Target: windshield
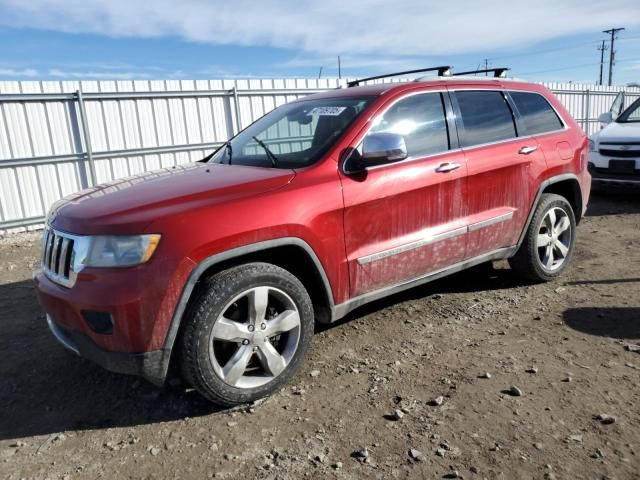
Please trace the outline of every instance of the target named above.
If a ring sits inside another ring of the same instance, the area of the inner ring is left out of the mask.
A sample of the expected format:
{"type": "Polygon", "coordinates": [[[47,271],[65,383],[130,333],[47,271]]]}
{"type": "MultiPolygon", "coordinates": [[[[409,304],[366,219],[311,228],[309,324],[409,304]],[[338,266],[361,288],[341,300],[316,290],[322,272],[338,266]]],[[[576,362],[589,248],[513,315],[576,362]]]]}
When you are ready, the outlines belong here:
{"type": "Polygon", "coordinates": [[[360,113],[368,106],[375,97],[345,97],[302,100],[278,107],[255,122],[217,150],[210,161],[217,163],[224,163],[237,165],[285,168],[299,168],[311,165],[319,159],[335,142],[360,113]]]}
{"type": "Polygon", "coordinates": [[[640,99],[637,99],[623,112],[620,115],[616,120],[616,122],[621,123],[636,122],[640,122],[640,99]]]}

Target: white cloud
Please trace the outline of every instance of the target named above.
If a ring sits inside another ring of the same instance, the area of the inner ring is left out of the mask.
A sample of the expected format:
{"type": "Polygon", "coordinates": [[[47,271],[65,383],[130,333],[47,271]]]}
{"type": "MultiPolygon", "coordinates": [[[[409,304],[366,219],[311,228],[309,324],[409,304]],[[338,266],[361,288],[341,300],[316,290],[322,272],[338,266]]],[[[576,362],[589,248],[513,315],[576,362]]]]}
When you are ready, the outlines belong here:
{"type": "Polygon", "coordinates": [[[362,55],[447,55],[488,51],[495,48],[520,47],[544,40],[585,32],[597,32],[612,25],[623,24],[628,27],[640,24],[640,2],[636,0],[512,0],[508,2],[501,0],[464,0],[441,2],[426,0],[368,1],[326,0],[313,2],[301,0],[266,0],[258,3],[253,0],[156,0],[152,2],[142,0],[0,0],[0,25],[48,29],[57,31],[95,33],[118,37],[150,37],[173,36],[192,41],[217,44],[255,45],[299,49],[313,53],[362,55]]]}
{"type": "Polygon", "coordinates": [[[35,77],[39,75],[38,70],[30,68],[23,69],[7,68],[0,68],[0,77],[35,77]]]}
{"type": "Polygon", "coordinates": [[[110,80],[125,80],[149,78],[149,75],[140,72],[112,71],[75,71],[56,69],[50,69],[47,74],[48,76],[61,79],[81,79],[110,80]]]}

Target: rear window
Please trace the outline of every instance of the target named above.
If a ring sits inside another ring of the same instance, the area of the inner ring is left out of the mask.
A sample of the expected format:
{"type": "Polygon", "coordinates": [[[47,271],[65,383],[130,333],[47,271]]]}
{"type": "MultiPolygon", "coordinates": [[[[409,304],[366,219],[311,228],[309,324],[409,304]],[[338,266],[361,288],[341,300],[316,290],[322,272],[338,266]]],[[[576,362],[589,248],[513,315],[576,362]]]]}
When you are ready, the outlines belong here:
{"type": "Polygon", "coordinates": [[[497,91],[459,91],[455,93],[462,119],[463,127],[462,143],[464,147],[500,141],[516,137],[516,129],[512,112],[502,93],[497,91]]]}
{"type": "Polygon", "coordinates": [[[514,102],[519,113],[527,134],[538,134],[558,130],[564,127],[562,123],[553,109],[546,99],[540,94],[524,92],[510,91],[510,95],[514,102]]]}

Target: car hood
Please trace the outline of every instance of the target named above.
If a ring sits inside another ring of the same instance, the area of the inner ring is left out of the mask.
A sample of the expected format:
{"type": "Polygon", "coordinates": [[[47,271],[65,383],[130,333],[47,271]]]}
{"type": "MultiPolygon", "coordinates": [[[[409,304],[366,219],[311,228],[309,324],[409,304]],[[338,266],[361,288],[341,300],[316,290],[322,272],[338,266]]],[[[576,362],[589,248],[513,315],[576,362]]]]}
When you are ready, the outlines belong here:
{"type": "Polygon", "coordinates": [[[640,141],[640,122],[621,123],[613,122],[592,136],[592,139],[601,142],[630,142],[634,141],[636,142],[640,141]]]}
{"type": "Polygon", "coordinates": [[[111,234],[118,235],[142,233],[149,224],[160,217],[179,214],[194,208],[212,205],[262,193],[282,187],[291,181],[295,175],[294,170],[228,165],[196,163],[158,170],[118,180],[76,193],[54,204],[46,221],[57,229],[77,234],[111,234]]]}

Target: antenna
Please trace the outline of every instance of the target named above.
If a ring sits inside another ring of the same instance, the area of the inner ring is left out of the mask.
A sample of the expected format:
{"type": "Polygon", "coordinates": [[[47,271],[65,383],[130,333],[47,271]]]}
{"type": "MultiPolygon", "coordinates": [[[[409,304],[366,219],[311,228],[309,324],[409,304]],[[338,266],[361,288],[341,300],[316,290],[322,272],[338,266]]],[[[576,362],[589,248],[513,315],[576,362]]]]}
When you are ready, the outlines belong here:
{"type": "Polygon", "coordinates": [[[438,76],[449,76],[450,74],[451,66],[438,66],[436,67],[431,67],[422,69],[418,69],[393,73],[369,77],[364,78],[355,80],[347,83],[348,87],[354,87],[358,85],[363,82],[385,78],[406,75],[414,73],[418,73],[436,71],[438,72],[438,76]]]}
{"type": "Polygon", "coordinates": [[[490,68],[460,72],[453,73],[453,76],[459,76],[475,74],[482,73],[489,74],[487,73],[493,72],[495,78],[506,78],[506,72],[510,70],[509,68],[502,67],[498,68],[490,68]]]}

